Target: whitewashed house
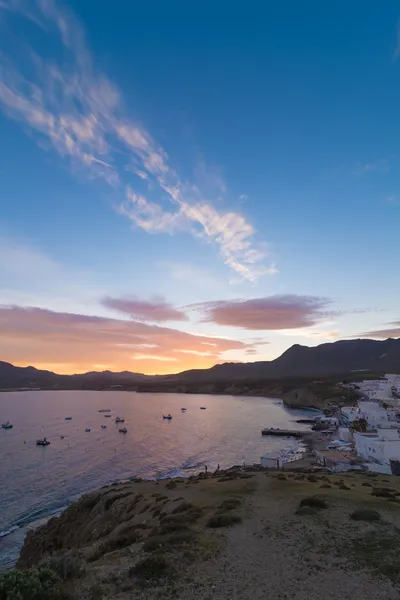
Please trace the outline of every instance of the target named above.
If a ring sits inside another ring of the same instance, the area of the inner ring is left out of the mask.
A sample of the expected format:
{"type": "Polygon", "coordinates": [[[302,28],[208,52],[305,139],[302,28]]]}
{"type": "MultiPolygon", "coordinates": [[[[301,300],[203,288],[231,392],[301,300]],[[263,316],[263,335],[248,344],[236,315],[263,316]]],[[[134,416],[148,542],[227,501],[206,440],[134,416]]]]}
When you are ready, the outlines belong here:
{"type": "Polygon", "coordinates": [[[371,463],[377,463],[390,469],[390,460],[400,460],[400,433],[398,428],[380,428],[374,433],[353,433],[355,448],[358,456],[371,463]]]}

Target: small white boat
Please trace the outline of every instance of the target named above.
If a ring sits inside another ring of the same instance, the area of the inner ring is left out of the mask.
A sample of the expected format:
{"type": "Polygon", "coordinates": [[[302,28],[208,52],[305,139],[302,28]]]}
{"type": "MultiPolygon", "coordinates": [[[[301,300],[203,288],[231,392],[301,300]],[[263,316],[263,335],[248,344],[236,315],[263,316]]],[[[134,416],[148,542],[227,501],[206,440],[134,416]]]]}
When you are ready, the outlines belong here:
{"type": "Polygon", "coordinates": [[[172,415],[170,414],[166,415],[163,415],[163,419],[170,420],[172,419],[172,415]]]}
{"type": "Polygon", "coordinates": [[[119,433],[125,434],[127,433],[127,429],[124,427],[125,428],[120,428],[119,431],[119,433]]]}
{"type": "Polygon", "coordinates": [[[11,429],[13,428],[13,424],[12,424],[8,421],[2,424],[2,426],[3,429],[11,429]]]}
{"type": "Polygon", "coordinates": [[[116,416],[115,423],[123,423],[125,420],[123,418],[117,417],[116,416]]]}
{"type": "Polygon", "coordinates": [[[85,428],[85,432],[89,432],[92,430],[89,428],[85,428]]]}

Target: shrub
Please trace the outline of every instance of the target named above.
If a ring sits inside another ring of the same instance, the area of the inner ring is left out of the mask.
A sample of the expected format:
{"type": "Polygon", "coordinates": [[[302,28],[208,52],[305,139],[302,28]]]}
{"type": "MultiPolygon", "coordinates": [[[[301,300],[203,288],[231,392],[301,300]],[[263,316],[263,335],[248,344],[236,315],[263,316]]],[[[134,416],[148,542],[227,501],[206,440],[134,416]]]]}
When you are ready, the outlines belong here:
{"type": "Polygon", "coordinates": [[[232,513],[217,513],[208,519],[207,523],[207,527],[214,528],[212,529],[225,527],[240,523],[242,521],[240,516],[232,513]]]}
{"type": "Polygon", "coordinates": [[[350,518],[357,521],[364,521],[373,522],[380,521],[381,519],[380,515],[377,511],[369,509],[358,509],[351,513],[350,518]]]}
{"type": "Polygon", "coordinates": [[[175,571],[174,567],[169,563],[165,557],[159,554],[155,554],[141,560],[135,565],[129,569],[129,574],[131,577],[135,576],[142,580],[151,580],[160,579],[173,574],[175,571]]]}
{"type": "Polygon", "coordinates": [[[0,573],[0,600],[66,600],[68,596],[60,579],[55,572],[48,568],[42,567],[22,571],[20,570],[12,570],[0,573]]]}
{"type": "Polygon", "coordinates": [[[95,583],[90,587],[89,592],[89,600],[102,600],[104,597],[104,592],[103,588],[100,583],[95,583]]]}
{"type": "Polygon", "coordinates": [[[175,489],[177,487],[177,483],[176,482],[172,480],[167,483],[165,487],[170,490],[175,489]]]}
{"type": "Polygon", "coordinates": [[[332,488],[331,484],[327,483],[320,485],[320,488],[325,489],[330,489],[332,488]]]}
{"type": "Polygon", "coordinates": [[[189,502],[183,501],[177,506],[173,509],[172,514],[174,514],[187,511],[193,508],[193,505],[189,502]]]}
{"type": "Polygon", "coordinates": [[[223,510],[232,510],[236,508],[241,505],[241,501],[239,499],[235,498],[230,498],[232,499],[227,499],[222,502],[219,508],[223,510]]]}
{"type": "Polygon", "coordinates": [[[300,503],[300,507],[308,506],[317,509],[324,509],[328,507],[327,503],[322,499],[316,496],[310,496],[312,497],[307,497],[302,499],[300,503]]]}
{"type": "Polygon", "coordinates": [[[313,515],[317,514],[317,509],[313,507],[309,506],[302,506],[297,509],[295,514],[300,516],[305,515],[313,515]]]}
{"type": "Polygon", "coordinates": [[[41,562],[41,566],[46,567],[55,572],[60,579],[65,580],[82,577],[85,573],[85,566],[80,554],[71,550],[66,552],[59,552],[54,554],[49,558],[45,559],[41,562]]]}
{"type": "Polygon", "coordinates": [[[143,549],[146,552],[152,552],[164,548],[169,549],[174,546],[179,546],[187,544],[194,541],[196,536],[191,530],[185,529],[184,530],[176,531],[169,533],[170,534],[157,535],[150,537],[144,542],[143,549]]]}
{"type": "Polygon", "coordinates": [[[393,495],[391,491],[385,489],[379,488],[373,488],[371,495],[376,497],[389,498],[393,497],[393,495]]]}

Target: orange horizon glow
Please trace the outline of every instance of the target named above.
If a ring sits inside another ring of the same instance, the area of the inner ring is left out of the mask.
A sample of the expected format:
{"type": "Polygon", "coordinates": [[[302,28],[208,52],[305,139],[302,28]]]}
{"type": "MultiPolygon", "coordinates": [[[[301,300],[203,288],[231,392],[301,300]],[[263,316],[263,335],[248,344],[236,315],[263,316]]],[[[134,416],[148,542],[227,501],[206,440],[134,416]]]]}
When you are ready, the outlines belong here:
{"type": "Polygon", "coordinates": [[[112,318],[65,313],[36,308],[24,308],[23,307],[0,307],[0,346],[2,350],[2,358],[19,367],[33,366],[38,369],[67,375],[84,373],[90,371],[128,371],[151,375],[173,374],[192,369],[206,369],[223,362],[238,360],[246,360],[246,351],[254,358],[254,346],[243,341],[214,336],[203,336],[167,327],[134,321],[121,320],[112,318]]]}
{"type": "Polygon", "coordinates": [[[233,360],[201,361],[183,363],[179,360],[179,367],[172,367],[173,363],[169,361],[161,363],[157,361],[158,365],[153,366],[148,363],[155,362],[150,360],[146,362],[134,361],[136,363],[141,363],[136,366],[131,363],[127,364],[108,364],[86,363],[82,365],[75,363],[57,363],[22,361],[14,361],[6,360],[15,366],[23,368],[29,367],[33,367],[38,370],[50,371],[59,375],[78,375],[90,372],[98,372],[111,371],[116,373],[124,371],[152,376],[153,375],[172,375],[185,371],[195,369],[207,369],[219,364],[226,362],[237,362],[233,360]]]}

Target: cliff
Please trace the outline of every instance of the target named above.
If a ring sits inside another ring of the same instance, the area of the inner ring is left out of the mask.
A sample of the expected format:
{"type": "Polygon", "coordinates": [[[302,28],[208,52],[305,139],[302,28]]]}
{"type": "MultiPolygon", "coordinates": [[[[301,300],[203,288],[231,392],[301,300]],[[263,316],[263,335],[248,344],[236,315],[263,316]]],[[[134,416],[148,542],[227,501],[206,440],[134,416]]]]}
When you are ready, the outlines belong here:
{"type": "Polygon", "coordinates": [[[256,598],[294,598],[304,600],[315,597],[343,598],[343,589],[350,590],[353,600],[398,598],[400,587],[397,550],[400,543],[400,515],[396,498],[400,493],[400,481],[393,477],[387,486],[387,477],[361,473],[340,474],[314,473],[295,470],[279,473],[238,469],[179,480],[154,482],[134,481],[110,486],[84,496],[72,505],[60,516],[27,535],[18,565],[24,571],[0,575],[0,597],[4,600],[60,599],[77,600],[150,600],[173,597],[177,600],[227,600],[234,597],[250,600],[256,598]],[[35,589],[26,586],[27,581],[35,581],[35,589]]]}

